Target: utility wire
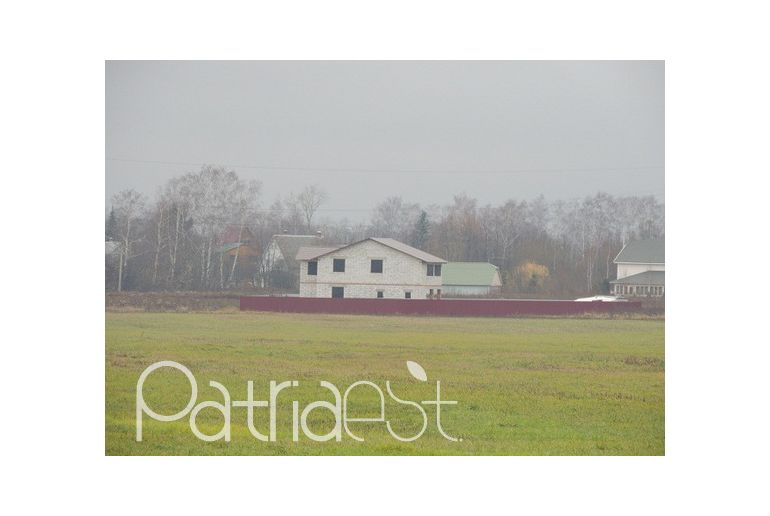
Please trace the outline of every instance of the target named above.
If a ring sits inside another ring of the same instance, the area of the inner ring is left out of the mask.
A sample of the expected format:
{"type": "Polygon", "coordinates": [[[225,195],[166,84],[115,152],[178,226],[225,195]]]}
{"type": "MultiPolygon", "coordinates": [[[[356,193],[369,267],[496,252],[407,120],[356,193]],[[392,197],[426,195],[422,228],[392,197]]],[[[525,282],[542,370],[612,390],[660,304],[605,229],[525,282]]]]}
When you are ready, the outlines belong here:
{"type": "MultiPolygon", "coordinates": [[[[598,172],[638,171],[645,170],[664,169],[663,165],[632,166],[616,167],[568,168],[546,168],[491,170],[457,170],[447,169],[443,170],[433,169],[387,169],[353,168],[305,167],[261,165],[239,165],[218,163],[217,165],[229,168],[279,171],[312,172],[366,173],[401,173],[416,174],[420,173],[439,174],[511,174],[544,173],[598,172]]],[[[107,157],[106,161],[146,164],[155,164],[194,167],[200,167],[213,164],[209,163],[202,163],[182,162],[120,158],[113,158],[107,157]]]]}

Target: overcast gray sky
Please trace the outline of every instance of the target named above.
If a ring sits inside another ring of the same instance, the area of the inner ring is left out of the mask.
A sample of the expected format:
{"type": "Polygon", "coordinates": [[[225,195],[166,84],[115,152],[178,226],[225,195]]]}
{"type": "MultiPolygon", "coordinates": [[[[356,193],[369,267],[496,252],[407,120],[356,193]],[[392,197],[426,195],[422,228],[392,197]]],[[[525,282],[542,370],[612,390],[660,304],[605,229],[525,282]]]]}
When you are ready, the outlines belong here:
{"type": "Polygon", "coordinates": [[[329,193],[326,215],[365,218],[373,205],[391,194],[422,204],[450,202],[453,194],[466,193],[485,203],[498,203],[509,198],[530,199],[542,193],[549,199],[572,198],[601,191],[619,195],[653,195],[664,199],[664,64],[660,61],[622,62],[536,62],[216,62],[107,62],[106,69],[106,199],[121,189],[133,188],[150,195],[171,176],[197,170],[202,163],[228,165],[243,177],[261,180],[263,187],[262,205],[269,205],[275,197],[317,182],[329,193]]]}

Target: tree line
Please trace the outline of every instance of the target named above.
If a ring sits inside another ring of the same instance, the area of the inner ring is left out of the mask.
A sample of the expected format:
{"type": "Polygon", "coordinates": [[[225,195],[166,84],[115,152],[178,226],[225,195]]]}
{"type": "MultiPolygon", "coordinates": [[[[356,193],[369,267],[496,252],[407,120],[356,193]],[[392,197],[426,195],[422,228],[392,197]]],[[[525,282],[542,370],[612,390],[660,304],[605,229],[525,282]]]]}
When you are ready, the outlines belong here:
{"type": "Polygon", "coordinates": [[[664,205],[653,196],[614,196],[603,193],[572,200],[547,200],[543,195],[533,200],[509,200],[498,205],[482,204],[467,195],[457,195],[445,205],[420,205],[397,196],[387,198],[374,207],[368,221],[359,222],[320,216],[328,195],[318,185],[310,185],[274,200],[266,209],[261,206],[261,183],[241,179],[235,172],[222,167],[204,166],[199,171],[172,178],[151,199],[131,189],[113,195],[106,221],[106,289],[111,290],[215,290],[255,288],[260,285],[256,276],[247,285],[232,276],[236,263],[226,267],[220,239],[227,228],[236,227],[254,234],[259,248],[264,249],[274,234],[322,234],[324,244],[344,244],[372,236],[394,238],[452,261],[484,261],[499,267],[504,284],[504,293],[548,296],[604,292],[615,273],[612,261],[626,241],[664,237],[664,205]]]}

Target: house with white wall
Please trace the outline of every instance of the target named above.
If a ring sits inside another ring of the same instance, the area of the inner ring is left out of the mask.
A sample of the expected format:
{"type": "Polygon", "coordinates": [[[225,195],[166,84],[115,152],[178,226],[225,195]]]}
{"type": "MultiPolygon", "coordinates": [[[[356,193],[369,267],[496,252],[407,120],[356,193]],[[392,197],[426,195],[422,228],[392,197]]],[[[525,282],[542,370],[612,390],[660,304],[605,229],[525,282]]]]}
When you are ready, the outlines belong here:
{"type": "Polygon", "coordinates": [[[665,242],[662,238],[653,240],[640,240],[631,242],[624,246],[613,262],[617,265],[617,279],[610,282],[612,294],[630,297],[663,297],[665,293],[665,242]]]}
{"type": "Polygon", "coordinates": [[[440,298],[442,285],[442,268],[446,260],[390,238],[368,238],[348,245],[328,248],[304,247],[299,249],[295,259],[300,263],[299,273],[300,297],[341,298],[372,298],[413,299],[440,298]]]}

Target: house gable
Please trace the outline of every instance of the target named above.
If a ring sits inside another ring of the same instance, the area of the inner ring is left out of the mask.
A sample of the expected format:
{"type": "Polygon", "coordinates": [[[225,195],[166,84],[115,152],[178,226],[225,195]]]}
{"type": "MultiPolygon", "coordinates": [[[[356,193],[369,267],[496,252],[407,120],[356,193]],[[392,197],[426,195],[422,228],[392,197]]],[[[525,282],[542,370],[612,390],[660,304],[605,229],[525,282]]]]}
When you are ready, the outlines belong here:
{"type": "Polygon", "coordinates": [[[370,241],[395,250],[426,263],[443,264],[448,262],[444,259],[390,238],[379,238],[371,237],[356,242],[335,248],[330,248],[324,252],[320,252],[316,255],[312,255],[312,251],[303,251],[302,255],[297,257],[298,260],[318,259],[329,254],[363,244],[370,241]]]}

